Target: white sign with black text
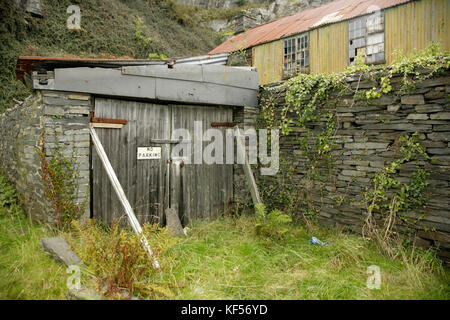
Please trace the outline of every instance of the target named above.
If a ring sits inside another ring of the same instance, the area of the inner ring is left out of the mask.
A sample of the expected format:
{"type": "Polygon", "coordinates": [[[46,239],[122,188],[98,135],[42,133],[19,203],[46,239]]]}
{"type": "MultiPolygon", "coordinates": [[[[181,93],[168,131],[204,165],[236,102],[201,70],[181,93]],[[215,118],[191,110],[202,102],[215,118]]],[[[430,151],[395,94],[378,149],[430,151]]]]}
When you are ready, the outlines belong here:
{"type": "Polygon", "coordinates": [[[161,147],[138,147],[137,154],[137,158],[138,160],[157,159],[161,159],[161,147]]]}

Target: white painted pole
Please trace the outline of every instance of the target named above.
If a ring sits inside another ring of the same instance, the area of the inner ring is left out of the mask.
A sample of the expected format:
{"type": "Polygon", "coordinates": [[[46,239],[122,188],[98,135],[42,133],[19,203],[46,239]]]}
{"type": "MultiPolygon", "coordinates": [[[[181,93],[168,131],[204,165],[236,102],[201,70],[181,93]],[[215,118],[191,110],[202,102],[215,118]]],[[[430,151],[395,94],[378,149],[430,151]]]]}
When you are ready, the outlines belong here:
{"type": "Polygon", "coordinates": [[[160,266],[158,262],[154,256],[152,251],[145,236],[142,232],[142,229],[126,196],[120,183],[99,139],[94,128],[90,127],[89,129],[94,145],[106,171],[116,193],[128,217],[131,226],[136,234],[140,235],[140,241],[145,250],[150,256],[153,260],[153,265],[155,269],[160,270],[160,266]]]}

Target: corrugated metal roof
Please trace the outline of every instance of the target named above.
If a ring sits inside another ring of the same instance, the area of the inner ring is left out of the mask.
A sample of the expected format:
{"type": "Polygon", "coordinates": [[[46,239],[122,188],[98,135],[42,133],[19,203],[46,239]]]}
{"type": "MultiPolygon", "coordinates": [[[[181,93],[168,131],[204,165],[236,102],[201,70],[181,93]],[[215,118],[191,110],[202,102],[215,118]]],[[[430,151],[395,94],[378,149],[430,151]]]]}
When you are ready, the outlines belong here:
{"type": "Polygon", "coordinates": [[[53,70],[56,68],[92,67],[102,67],[106,68],[128,66],[155,65],[162,65],[175,63],[180,64],[211,65],[226,65],[228,59],[229,53],[219,53],[221,54],[205,55],[172,59],[114,59],[92,58],[76,58],[54,57],[24,56],[19,56],[16,67],[16,75],[19,80],[23,80],[24,73],[31,75],[31,71],[44,71],[53,70]]]}
{"type": "Polygon", "coordinates": [[[175,59],[176,64],[184,64],[205,65],[226,65],[227,61],[228,61],[229,53],[219,53],[221,54],[205,55],[188,57],[178,58],[175,59]]]}
{"type": "Polygon", "coordinates": [[[409,2],[414,0],[338,0],[315,8],[308,9],[292,15],[261,25],[248,30],[231,38],[212,50],[209,54],[213,54],[237,51],[243,48],[248,48],[253,46],[310,30],[325,25],[349,19],[375,11],[379,8],[380,10],[409,2]]]}

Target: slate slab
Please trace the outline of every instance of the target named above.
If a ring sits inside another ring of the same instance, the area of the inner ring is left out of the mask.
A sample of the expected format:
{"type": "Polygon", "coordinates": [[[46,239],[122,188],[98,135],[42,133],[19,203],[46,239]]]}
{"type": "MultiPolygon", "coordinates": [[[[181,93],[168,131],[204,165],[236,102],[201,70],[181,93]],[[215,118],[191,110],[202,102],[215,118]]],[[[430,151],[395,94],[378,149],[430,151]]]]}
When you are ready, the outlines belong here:
{"type": "Polygon", "coordinates": [[[72,300],[102,300],[104,297],[95,290],[90,288],[86,288],[82,287],[81,289],[69,289],[67,293],[68,298],[72,300]]]}
{"type": "Polygon", "coordinates": [[[73,252],[67,242],[63,239],[59,237],[54,237],[52,238],[45,238],[41,239],[41,243],[44,250],[50,254],[55,260],[64,264],[67,266],[74,265],[81,265],[82,263],[81,259],[77,256],[75,252],[73,252]]]}
{"type": "Polygon", "coordinates": [[[165,210],[167,225],[168,229],[171,231],[174,236],[184,236],[185,234],[181,224],[181,222],[178,216],[177,211],[171,208],[169,208],[165,210]]]}

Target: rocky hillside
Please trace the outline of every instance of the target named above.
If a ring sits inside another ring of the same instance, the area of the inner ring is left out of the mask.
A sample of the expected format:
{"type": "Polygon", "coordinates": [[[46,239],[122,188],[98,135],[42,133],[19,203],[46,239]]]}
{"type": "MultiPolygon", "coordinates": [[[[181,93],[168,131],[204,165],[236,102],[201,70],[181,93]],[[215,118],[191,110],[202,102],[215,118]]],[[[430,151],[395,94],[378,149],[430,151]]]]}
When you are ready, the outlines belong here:
{"type": "MultiPolygon", "coordinates": [[[[265,0],[177,0],[177,4],[178,3],[185,6],[190,6],[199,7],[207,9],[214,8],[232,8],[241,7],[245,5],[253,5],[270,4],[276,2],[280,3],[278,5],[282,2],[289,2],[292,4],[289,6],[294,7],[303,8],[320,6],[322,4],[333,0],[287,0],[283,1],[265,0]]],[[[282,4],[283,7],[287,4],[282,4]]]]}
{"type": "Polygon", "coordinates": [[[293,14],[305,9],[322,5],[334,0],[177,0],[178,3],[184,6],[199,7],[199,8],[210,9],[218,8],[222,10],[227,10],[231,13],[228,18],[216,19],[209,21],[208,25],[213,29],[217,31],[240,32],[250,27],[269,22],[282,17],[293,14]],[[242,9],[237,11],[235,10],[233,15],[233,9],[242,9]]]}

